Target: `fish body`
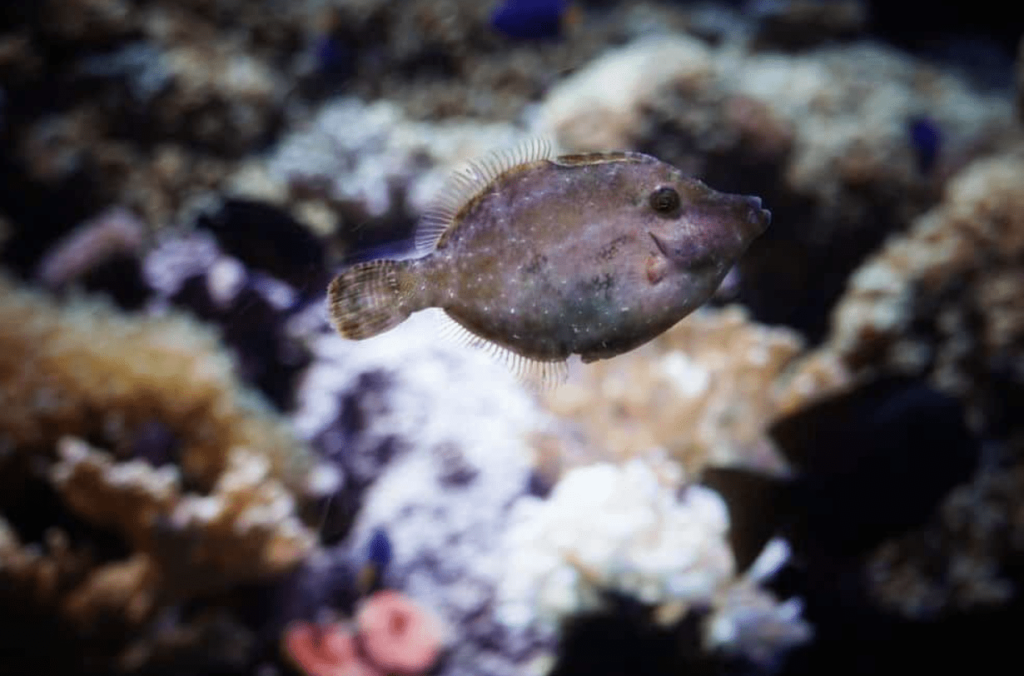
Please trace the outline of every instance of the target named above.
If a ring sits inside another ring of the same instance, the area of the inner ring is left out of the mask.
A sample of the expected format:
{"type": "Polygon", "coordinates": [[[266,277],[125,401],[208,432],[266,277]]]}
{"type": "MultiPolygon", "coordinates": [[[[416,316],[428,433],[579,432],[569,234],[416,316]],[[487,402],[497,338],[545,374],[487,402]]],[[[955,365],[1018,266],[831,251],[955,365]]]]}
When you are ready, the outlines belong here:
{"type": "Polygon", "coordinates": [[[509,37],[519,39],[536,39],[555,38],[561,35],[566,17],[570,12],[570,3],[566,0],[505,0],[491,15],[490,23],[493,28],[509,37]]]}
{"type": "Polygon", "coordinates": [[[425,220],[420,240],[427,255],[410,261],[374,261],[342,273],[331,283],[331,315],[341,335],[359,339],[386,330],[420,308],[441,307],[470,337],[491,343],[521,371],[537,364],[560,364],[576,353],[586,362],[612,357],[653,339],[707,300],[751,241],[767,227],[770,217],[758,198],[720,193],[649,155],[629,151],[548,157],[546,149],[536,147],[457,175],[451,191],[425,220]]]}

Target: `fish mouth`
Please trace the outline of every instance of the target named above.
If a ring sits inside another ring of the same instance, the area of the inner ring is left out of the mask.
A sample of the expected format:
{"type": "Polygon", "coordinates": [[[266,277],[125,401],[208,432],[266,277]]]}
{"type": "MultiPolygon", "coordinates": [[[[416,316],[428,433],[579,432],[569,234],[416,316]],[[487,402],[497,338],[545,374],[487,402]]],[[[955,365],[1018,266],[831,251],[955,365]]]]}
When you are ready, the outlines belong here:
{"type": "Polygon", "coordinates": [[[761,234],[767,229],[771,222],[771,212],[767,209],[762,208],[762,201],[760,197],[754,196],[746,196],[748,210],[746,218],[747,225],[750,226],[750,234],[753,238],[761,234]]]}

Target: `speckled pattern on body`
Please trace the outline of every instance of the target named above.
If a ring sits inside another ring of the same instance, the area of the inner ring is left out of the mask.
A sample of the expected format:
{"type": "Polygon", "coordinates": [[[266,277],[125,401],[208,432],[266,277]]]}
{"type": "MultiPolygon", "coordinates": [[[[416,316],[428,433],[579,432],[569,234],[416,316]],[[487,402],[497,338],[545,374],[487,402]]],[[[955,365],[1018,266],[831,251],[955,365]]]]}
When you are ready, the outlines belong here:
{"type": "Polygon", "coordinates": [[[437,306],[474,337],[490,342],[521,373],[541,364],[560,363],[576,353],[586,362],[616,356],[656,337],[706,301],[750,242],[766,228],[771,217],[758,198],[720,193],[654,157],[628,151],[549,157],[538,147],[486,161],[454,177],[451,192],[422,224],[431,253],[410,261],[374,261],[351,268],[337,277],[330,287],[331,314],[338,331],[348,338],[365,338],[397,325],[413,311],[437,306]]]}

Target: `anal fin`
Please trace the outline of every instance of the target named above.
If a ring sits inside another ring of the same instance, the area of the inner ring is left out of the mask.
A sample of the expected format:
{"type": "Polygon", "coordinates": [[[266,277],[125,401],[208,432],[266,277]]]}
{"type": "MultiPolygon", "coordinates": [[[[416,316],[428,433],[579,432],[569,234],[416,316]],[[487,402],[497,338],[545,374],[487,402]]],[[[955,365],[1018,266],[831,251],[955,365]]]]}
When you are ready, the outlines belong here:
{"type": "Polygon", "coordinates": [[[478,335],[446,310],[438,314],[440,324],[439,333],[445,339],[483,351],[496,361],[504,365],[522,384],[535,391],[542,391],[552,389],[565,381],[568,375],[568,363],[566,359],[554,360],[540,360],[523,355],[484,337],[478,335]]]}

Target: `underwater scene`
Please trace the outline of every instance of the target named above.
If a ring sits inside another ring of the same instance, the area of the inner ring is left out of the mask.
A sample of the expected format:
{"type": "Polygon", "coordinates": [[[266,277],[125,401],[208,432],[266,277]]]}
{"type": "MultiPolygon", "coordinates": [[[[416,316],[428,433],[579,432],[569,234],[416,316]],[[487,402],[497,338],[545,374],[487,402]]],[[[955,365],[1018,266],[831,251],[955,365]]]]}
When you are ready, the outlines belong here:
{"type": "Polygon", "coordinates": [[[42,0],[0,4],[0,676],[796,676],[1024,672],[1019,633],[1024,621],[1024,29],[1001,2],[836,0],[42,0]]]}

